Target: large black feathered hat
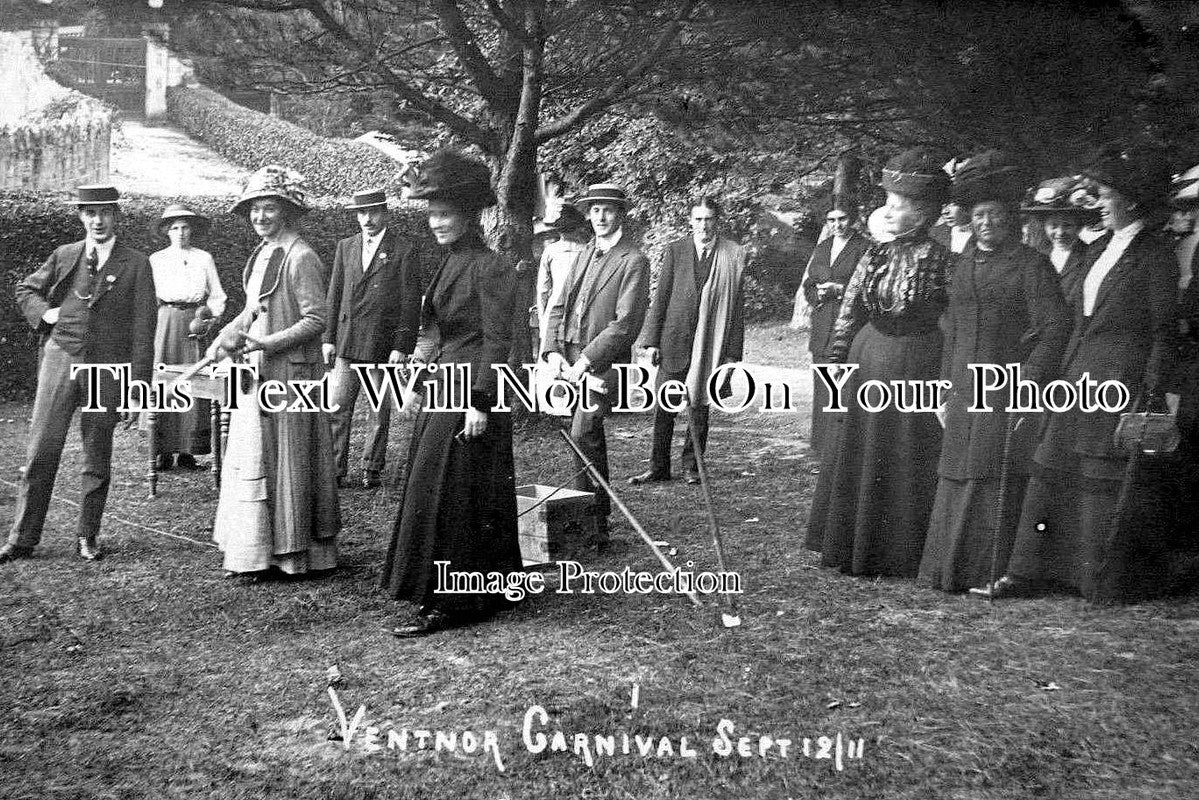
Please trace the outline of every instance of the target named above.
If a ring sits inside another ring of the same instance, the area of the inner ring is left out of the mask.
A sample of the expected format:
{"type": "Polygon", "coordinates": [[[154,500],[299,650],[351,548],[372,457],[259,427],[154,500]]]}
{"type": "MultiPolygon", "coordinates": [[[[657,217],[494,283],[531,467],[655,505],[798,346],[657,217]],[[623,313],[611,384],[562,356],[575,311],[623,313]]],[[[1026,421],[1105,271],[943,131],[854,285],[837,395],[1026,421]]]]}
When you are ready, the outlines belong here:
{"type": "Polygon", "coordinates": [[[969,207],[985,201],[1018,202],[1025,193],[1029,177],[1025,169],[1006,153],[999,150],[988,150],[966,160],[954,173],[952,180],[952,199],[959,204],[969,207]]]}
{"type": "Polygon", "coordinates": [[[479,161],[450,150],[442,150],[432,154],[416,171],[412,180],[409,198],[414,199],[445,201],[466,210],[479,210],[496,204],[497,198],[491,186],[490,172],[486,165],[479,161]]]}
{"type": "Polygon", "coordinates": [[[1082,176],[1114,189],[1136,203],[1154,208],[1165,203],[1170,187],[1172,172],[1168,160],[1159,152],[1154,149],[1122,149],[1113,146],[1097,151],[1082,170],[1082,176]]]}

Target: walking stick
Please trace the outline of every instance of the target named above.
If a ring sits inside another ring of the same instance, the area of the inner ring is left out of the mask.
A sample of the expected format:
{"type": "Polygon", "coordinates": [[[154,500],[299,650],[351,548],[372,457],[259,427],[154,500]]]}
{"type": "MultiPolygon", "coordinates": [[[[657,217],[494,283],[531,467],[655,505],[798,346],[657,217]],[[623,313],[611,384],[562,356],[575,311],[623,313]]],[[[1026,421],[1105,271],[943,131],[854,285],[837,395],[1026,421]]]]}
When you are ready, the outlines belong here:
{"type": "MultiPolygon", "coordinates": [[[[711,533],[718,564],[722,573],[728,573],[721,534],[715,513],[708,474],[698,435],[692,422],[695,412],[688,396],[688,435],[691,441],[705,504],[709,529],[711,533]]],[[[731,594],[726,594],[728,610],[721,613],[722,625],[727,628],[740,626],[741,619],[737,611],[735,599],[731,594]]]]}
{"type": "Polygon", "coordinates": [[[988,591],[988,602],[993,603],[995,598],[995,585],[999,579],[998,570],[999,540],[1005,529],[1005,519],[1006,501],[1011,463],[1011,452],[1015,433],[1024,420],[1022,416],[1012,413],[1006,420],[1004,440],[995,516],[996,523],[992,535],[988,591]]]}
{"type": "MultiPolygon", "coordinates": [[[[648,545],[665,568],[674,573],[675,568],[621,500],[591,461],[582,451],[576,442],[566,430],[559,429],[560,434],[570,447],[574,453],[583,463],[590,474],[593,481],[607,493],[611,500],[628,520],[635,530],[648,545]]],[[[702,607],[702,603],[693,591],[686,591],[686,596],[697,607],[702,607]]]]}

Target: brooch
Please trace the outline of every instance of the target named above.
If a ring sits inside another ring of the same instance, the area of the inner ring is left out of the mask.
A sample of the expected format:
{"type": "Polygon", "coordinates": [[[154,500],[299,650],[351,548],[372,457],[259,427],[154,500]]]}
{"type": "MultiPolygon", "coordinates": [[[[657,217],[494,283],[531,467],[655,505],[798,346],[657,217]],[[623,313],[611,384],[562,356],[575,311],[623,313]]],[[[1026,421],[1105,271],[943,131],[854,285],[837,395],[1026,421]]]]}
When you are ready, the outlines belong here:
{"type": "Polygon", "coordinates": [[[110,274],[106,276],[106,282],[111,283],[115,282],[116,278],[115,276],[110,274]]]}
{"type": "Polygon", "coordinates": [[[388,259],[388,254],[385,252],[380,252],[377,257],[380,263],[385,263],[388,259]]]}

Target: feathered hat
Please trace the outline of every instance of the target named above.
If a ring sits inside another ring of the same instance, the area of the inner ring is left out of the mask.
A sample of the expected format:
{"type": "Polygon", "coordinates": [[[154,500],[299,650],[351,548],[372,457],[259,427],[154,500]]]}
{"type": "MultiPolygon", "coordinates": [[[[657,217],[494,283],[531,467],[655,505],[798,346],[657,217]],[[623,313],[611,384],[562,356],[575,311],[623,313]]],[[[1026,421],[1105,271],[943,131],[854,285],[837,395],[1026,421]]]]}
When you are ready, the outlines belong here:
{"type": "Polygon", "coordinates": [[[950,178],[941,166],[946,161],[928,148],[914,148],[891,158],[883,169],[879,186],[885,190],[916,199],[943,203],[950,189],[950,178]]]}
{"type": "Polygon", "coordinates": [[[985,151],[969,158],[956,169],[952,177],[951,194],[953,201],[968,207],[985,201],[1018,202],[1024,195],[1029,179],[1023,167],[1015,162],[1013,158],[1005,152],[993,149],[985,151]]]}
{"type": "Polygon", "coordinates": [[[408,196],[412,199],[445,201],[466,210],[477,211],[496,204],[497,198],[492,188],[490,171],[482,162],[450,150],[442,150],[434,153],[419,166],[412,177],[408,196]]]}

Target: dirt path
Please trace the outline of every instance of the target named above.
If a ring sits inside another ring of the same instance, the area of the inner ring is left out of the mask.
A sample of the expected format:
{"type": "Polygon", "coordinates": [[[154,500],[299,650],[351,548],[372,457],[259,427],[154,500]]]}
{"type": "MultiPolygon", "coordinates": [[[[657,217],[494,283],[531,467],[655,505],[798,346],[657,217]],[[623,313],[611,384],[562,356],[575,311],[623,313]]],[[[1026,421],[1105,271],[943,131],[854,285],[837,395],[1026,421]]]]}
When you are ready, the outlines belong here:
{"type": "Polygon", "coordinates": [[[123,190],[140,194],[175,197],[237,195],[250,172],[234,164],[189,136],[176,126],[164,124],[150,126],[140,121],[124,120],[119,131],[114,132],[111,156],[111,180],[123,190]]]}

